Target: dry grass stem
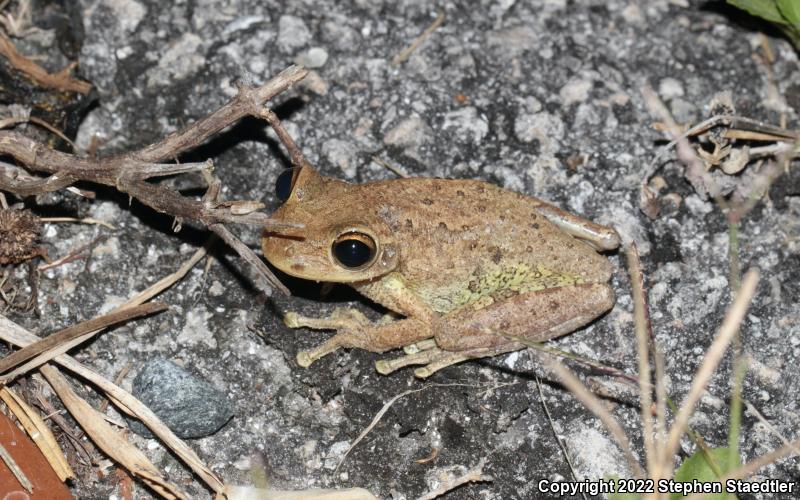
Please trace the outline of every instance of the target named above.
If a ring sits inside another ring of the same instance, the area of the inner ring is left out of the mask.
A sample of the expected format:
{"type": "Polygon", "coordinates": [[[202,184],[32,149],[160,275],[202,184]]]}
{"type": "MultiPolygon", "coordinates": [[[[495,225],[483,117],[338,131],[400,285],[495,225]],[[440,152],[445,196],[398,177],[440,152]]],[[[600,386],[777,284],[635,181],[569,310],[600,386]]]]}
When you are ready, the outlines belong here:
{"type": "MultiPolygon", "coordinates": [[[[373,419],[370,423],[359,435],[355,440],[348,448],[334,471],[334,475],[344,462],[351,451],[377,424],[396,401],[406,396],[432,388],[437,387],[476,387],[476,385],[470,384],[464,384],[455,383],[451,384],[429,384],[417,389],[409,390],[394,396],[378,411],[373,419]]],[[[494,386],[490,390],[498,387],[494,386]]]]}
{"type": "MultiPolygon", "coordinates": [[[[94,371],[84,366],[66,354],[62,354],[53,360],[60,365],[90,382],[105,393],[120,410],[139,419],[173,452],[213,490],[217,492],[222,491],[223,483],[211,470],[207,468],[193,450],[175,435],[150,409],[129,393],[94,371]]],[[[37,341],[39,338],[0,314],[0,339],[21,346],[37,341]]]]}
{"type": "Polygon", "coordinates": [[[28,493],[32,493],[33,487],[30,481],[18,465],[11,455],[1,443],[0,445],[0,458],[19,482],[28,493]]]}
{"type": "Polygon", "coordinates": [[[745,405],[748,411],[756,417],[765,427],[768,430],[780,440],[786,446],[792,448],[792,452],[797,455],[800,455],[800,448],[793,445],[779,430],[775,428],[751,402],[743,398],[742,401],[745,405]]]}
{"type": "MultiPolygon", "coordinates": [[[[571,475],[576,482],[580,480],[578,477],[568,452],[566,447],[556,431],[553,419],[546,403],[542,388],[540,379],[536,375],[535,380],[541,404],[543,408],[551,430],[556,441],[570,470],[571,475]]],[[[581,492],[581,495],[584,500],[588,500],[585,492],[581,492]]]]}
{"type": "Polygon", "coordinates": [[[3,386],[0,390],[0,398],[6,404],[47,460],[54,471],[61,481],[74,478],[75,476],[54,435],[39,413],[29,405],[11,389],[3,386]]]}
{"type": "Polygon", "coordinates": [[[549,367],[556,375],[564,386],[593,413],[601,420],[618,444],[624,453],[632,472],[639,478],[644,478],[644,472],[633,454],[630,443],[623,429],[615,419],[602,404],[600,400],[589,391],[580,381],[580,380],[561,364],[555,361],[548,361],[549,367]]]}
{"type": "Polygon", "coordinates": [[[224,492],[216,496],[214,500],[379,500],[368,491],[362,488],[332,489],[314,489],[291,491],[277,490],[247,486],[226,486],[224,492]]]}
{"type": "Polygon", "coordinates": [[[479,461],[478,465],[469,470],[463,475],[444,482],[436,489],[418,498],[418,500],[432,500],[467,483],[474,482],[488,482],[494,480],[489,476],[483,476],[483,468],[486,462],[485,456],[479,461]]]}
{"type": "Polygon", "coordinates": [[[728,311],[715,339],[707,351],[701,365],[693,377],[693,383],[676,416],[668,436],[659,461],[662,468],[662,473],[659,477],[671,477],[673,458],[678,448],[681,438],[687,427],[689,419],[694,410],[696,404],[723,356],[731,340],[739,328],[755,292],[759,277],[758,270],[749,270],[744,278],[740,290],[728,311]]]}
{"type": "MultiPolygon", "coordinates": [[[[640,410],[643,432],[644,445],[646,456],[647,470],[651,472],[656,471],[657,449],[653,440],[652,397],[652,392],[649,356],[649,338],[648,331],[649,315],[646,307],[644,287],[644,279],[638,252],[635,244],[631,244],[626,249],[627,262],[631,280],[632,292],[634,303],[634,315],[639,376],[640,410]]],[[[658,480],[657,476],[651,478],[658,480]]]]}
{"type": "Polygon", "coordinates": [[[68,381],[53,366],[45,365],[39,369],[71,414],[93,441],[104,453],[115,461],[121,464],[165,498],[190,498],[176,485],[170,483],[139,449],[129,443],[121,434],[105,421],[104,416],[98,412],[72,390],[68,381]]]}
{"type": "Polygon", "coordinates": [[[433,22],[403,50],[394,57],[391,62],[392,66],[397,66],[406,61],[417,48],[444,22],[445,17],[445,13],[442,9],[433,22]]]}
{"type": "Polygon", "coordinates": [[[336,474],[341,466],[344,462],[349,454],[355,446],[363,440],[379,422],[385,414],[397,400],[408,395],[422,391],[430,386],[426,386],[418,389],[409,390],[394,396],[380,409],[370,423],[359,435],[348,448],[342,457],[333,473],[336,474]]]}
{"type": "MultiPolygon", "coordinates": [[[[209,469],[205,466],[198,456],[165,425],[151,410],[130,394],[95,372],[85,367],[64,353],[55,356],[54,361],[91,382],[103,391],[121,411],[139,419],[169,448],[215,492],[222,492],[223,485],[220,479],[209,469]]],[[[198,249],[190,259],[182,265],[180,269],[171,275],[164,278],[137,295],[121,306],[117,310],[138,305],[157,295],[187,274],[189,270],[207,254],[207,249],[214,243],[214,238],[210,238],[203,248],[198,249]]],[[[0,314],[0,338],[18,346],[23,347],[40,339],[0,314]]],[[[81,336],[71,342],[82,342],[81,336]]]]}
{"type": "Polygon", "coordinates": [[[53,358],[55,350],[73,340],[90,332],[99,332],[111,325],[124,322],[134,318],[167,310],[168,306],[164,303],[158,302],[153,302],[117,311],[79,323],[55,333],[8,355],[0,360],[0,373],[4,373],[35,357],[34,361],[26,364],[23,370],[16,370],[10,374],[0,376],[0,384],[4,384],[16,377],[39,366],[53,358]]]}
{"type": "Polygon", "coordinates": [[[381,158],[377,156],[373,156],[372,161],[390,171],[396,175],[401,178],[410,178],[409,174],[401,167],[381,158]]]}
{"type": "Polygon", "coordinates": [[[71,222],[83,224],[90,224],[101,225],[111,230],[116,230],[117,228],[111,224],[107,222],[101,220],[90,218],[59,217],[43,217],[39,219],[43,222],[54,223],[64,223],[71,222]]]}

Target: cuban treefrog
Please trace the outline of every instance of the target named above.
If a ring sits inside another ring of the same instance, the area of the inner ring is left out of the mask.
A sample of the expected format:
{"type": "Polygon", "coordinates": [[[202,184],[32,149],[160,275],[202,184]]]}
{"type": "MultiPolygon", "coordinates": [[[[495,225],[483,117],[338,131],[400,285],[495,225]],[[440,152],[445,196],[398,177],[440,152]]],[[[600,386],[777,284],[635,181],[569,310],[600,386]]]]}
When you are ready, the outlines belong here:
{"type": "Polygon", "coordinates": [[[410,364],[425,365],[414,373],[423,378],[446,366],[471,358],[491,356],[525,348],[512,338],[542,341],[572,332],[609,310],[614,304],[614,293],[608,283],[612,269],[608,260],[597,251],[617,249],[620,240],[616,231],[573,215],[540,200],[479,181],[426,178],[407,178],[361,184],[353,184],[323,176],[309,166],[285,171],[277,183],[278,197],[285,201],[272,218],[304,224],[304,229],[265,233],[262,243],[264,255],[275,267],[292,276],[311,280],[349,284],[363,295],[403,318],[371,322],[356,309],[338,309],[327,318],[311,318],[292,313],[284,315],[287,326],[337,330],[335,335],[318,347],[298,354],[298,363],[303,367],[341,347],[365,349],[376,353],[404,347],[407,355],[396,359],[378,361],[376,368],[384,374],[410,364]]]}

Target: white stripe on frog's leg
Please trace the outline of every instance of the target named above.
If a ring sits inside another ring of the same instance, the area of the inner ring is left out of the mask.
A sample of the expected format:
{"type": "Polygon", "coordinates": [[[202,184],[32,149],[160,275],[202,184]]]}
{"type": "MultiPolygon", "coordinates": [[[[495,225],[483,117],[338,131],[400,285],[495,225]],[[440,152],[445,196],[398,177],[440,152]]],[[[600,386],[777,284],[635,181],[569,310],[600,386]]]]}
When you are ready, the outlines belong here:
{"type": "Polygon", "coordinates": [[[405,354],[415,354],[419,352],[428,350],[438,347],[434,339],[427,339],[403,347],[405,354]]]}
{"type": "Polygon", "coordinates": [[[616,250],[620,245],[620,237],[615,229],[598,224],[570,213],[545,202],[541,202],[541,205],[535,209],[563,231],[577,238],[585,241],[589,243],[599,250],[616,250]]]}

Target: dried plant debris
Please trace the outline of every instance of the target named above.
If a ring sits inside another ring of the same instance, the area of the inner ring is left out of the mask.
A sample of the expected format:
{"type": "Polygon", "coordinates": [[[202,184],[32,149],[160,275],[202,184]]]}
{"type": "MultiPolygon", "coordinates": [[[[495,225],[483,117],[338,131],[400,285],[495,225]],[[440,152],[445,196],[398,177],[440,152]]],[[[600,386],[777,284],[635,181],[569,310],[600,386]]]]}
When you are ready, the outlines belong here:
{"type": "Polygon", "coordinates": [[[166,163],[195,148],[217,133],[247,116],[261,118],[270,125],[289,154],[293,165],[298,167],[307,164],[305,157],[288,134],[275,114],[265,106],[266,102],[288,89],[307,75],[307,71],[299,66],[291,66],[272,79],[257,87],[241,84],[235,97],[214,112],[157,142],[133,152],[109,157],[89,158],[60,152],[16,131],[0,130],[0,153],[13,157],[30,171],[50,174],[43,177],[24,178],[5,174],[0,167],[0,188],[20,198],[70,188],[73,183],[82,180],[113,187],[155,210],[174,217],[174,231],[179,231],[184,220],[194,220],[215,233],[232,248],[252,267],[261,288],[268,293],[274,288],[288,294],[287,290],[257,255],[228,229],[227,224],[247,224],[262,228],[301,227],[293,223],[274,221],[265,213],[257,210],[261,205],[256,202],[229,202],[220,199],[221,183],[211,173],[213,165],[210,161],[194,163],[166,163]],[[201,200],[190,198],[163,184],[150,183],[150,179],[188,173],[201,172],[208,188],[201,200]]]}
{"type": "Polygon", "coordinates": [[[29,210],[0,209],[0,265],[17,264],[38,256],[43,255],[44,251],[38,244],[41,228],[41,223],[38,217],[29,210]]]}
{"type": "MultiPolygon", "coordinates": [[[[62,65],[77,53],[80,46],[81,37],[73,34],[82,32],[82,27],[67,28],[65,22],[52,27],[56,33],[74,35],[57,37],[58,40],[70,40],[69,44],[63,42],[60,53],[58,47],[49,47],[39,42],[39,37],[46,41],[52,38],[32,36],[24,41],[25,51],[21,50],[24,42],[12,40],[8,35],[17,36],[30,35],[39,31],[49,31],[50,27],[41,28],[29,26],[24,12],[9,12],[9,6],[5,4],[5,10],[2,14],[4,33],[0,29],[0,103],[9,104],[14,103],[23,104],[31,109],[32,115],[63,131],[68,135],[74,135],[85,112],[94,100],[92,85],[76,76],[77,61],[69,62],[59,71],[52,73],[43,67],[43,63],[52,67],[62,65]]],[[[48,16],[54,19],[75,19],[79,22],[81,18],[62,13],[57,16],[48,16]]],[[[46,18],[39,13],[39,18],[46,18]]]]}
{"type": "Polygon", "coordinates": [[[652,218],[659,214],[660,204],[657,197],[659,188],[653,176],[662,166],[663,157],[674,148],[678,161],[685,166],[684,175],[700,197],[720,200],[729,196],[734,204],[742,204],[747,200],[760,199],[777,177],[788,170],[790,160],[800,155],[800,132],[790,130],[737,115],[731,92],[718,92],[709,103],[709,118],[685,130],[678,126],[665,107],[651,91],[644,89],[643,94],[651,110],[661,121],[655,127],[664,131],[673,138],[656,156],[649,166],[642,184],[640,207],[645,214],[652,218]]]}

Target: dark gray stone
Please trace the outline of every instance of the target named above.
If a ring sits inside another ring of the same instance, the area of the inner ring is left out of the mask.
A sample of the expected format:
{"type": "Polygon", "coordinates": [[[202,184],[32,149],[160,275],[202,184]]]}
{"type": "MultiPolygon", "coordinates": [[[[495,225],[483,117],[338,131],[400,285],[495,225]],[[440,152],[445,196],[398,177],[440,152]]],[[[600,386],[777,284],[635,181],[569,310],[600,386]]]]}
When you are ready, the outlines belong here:
{"type": "MultiPolygon", "coordinates": [[[[199,438],[213,434],[233,417],[233,408],[224,393],[170,361],[163,359],[155,359],[145,364],[133,382],[133,394],[138,398],[163,420],[166,425],[180,438],[199,438]]],[[[149,438],[154,436],[140,421],[129,419],[129,424],[133,432],[149,438]]]]}

